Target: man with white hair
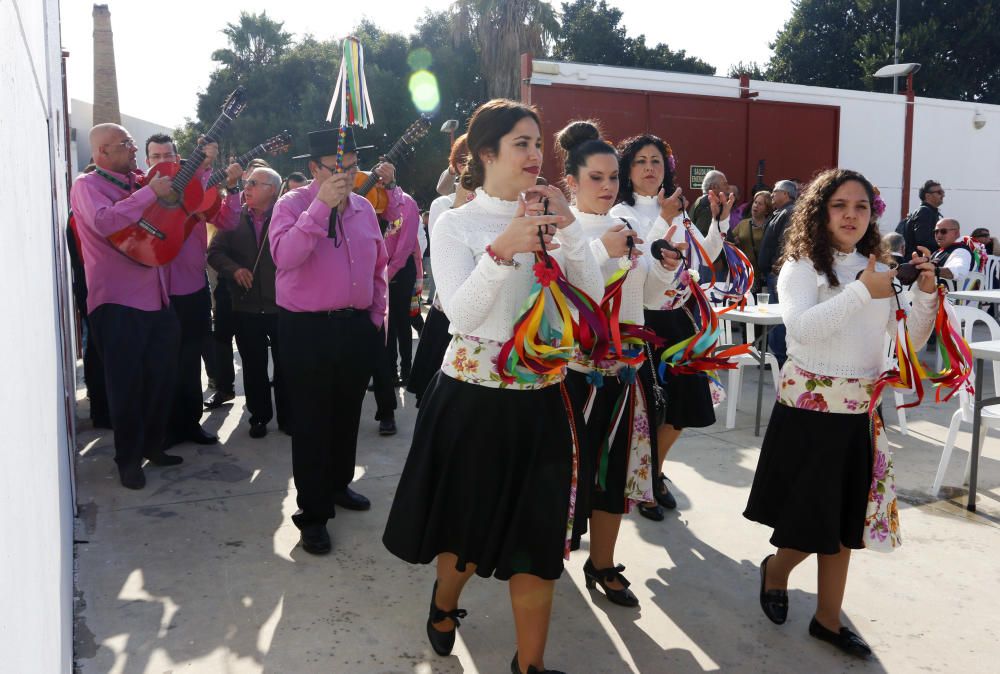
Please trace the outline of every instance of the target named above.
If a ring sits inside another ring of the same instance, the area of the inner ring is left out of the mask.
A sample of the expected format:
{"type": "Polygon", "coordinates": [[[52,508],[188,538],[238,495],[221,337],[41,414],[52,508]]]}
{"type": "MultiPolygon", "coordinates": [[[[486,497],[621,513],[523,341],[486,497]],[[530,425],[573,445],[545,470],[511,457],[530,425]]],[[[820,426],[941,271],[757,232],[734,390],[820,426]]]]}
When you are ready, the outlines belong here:
{"type": "Polygon", "coordinates": [[[250,438],[263,438],[276,407],[278,428],[288,432],[290,411],[279,354],[277,307],[275,296],[276,267],[271,255],[268,233],[272,210],[278,196],[282,181],[278,173],[266,166],[253,169],[245,181],[242,194],[235,192],[227,196],[218,219],[224,230],[216,234],[208,248],[208,262],[228,285],[232,304],[235,339],[241,359],[246,405],[250,415],[250,438]],[[268,370],[268,348],[274,363],[275,394],[273,408],[268,370]]]}
{"type": "Polygon", "coordinates": [[[722,171],[712,170],[705,174],[702,184],[702,195],[697,198],[690,212],[690,216],[693,223],[703,235],[707,236],[709,228],[713,220],[708,194],[709,191],[729,193],[729,185],[727,177],[722,171]]]}
{"type": "MultiPolygon", "coordinates": [[[[761,274],[765,276],[771,303],[779,302],[776,287],[778,271],[776,267],[783,253],[784,233],[791,220],[799,190],[795,181],[785,179],[777,182],[772,191],[772,199],[775,210],[765,232],[758,257],[761,274]]],[[[787,358],[785,338],[785,325],[774,326],[769,335],[769,348],[782,366],[787,358]]]]}

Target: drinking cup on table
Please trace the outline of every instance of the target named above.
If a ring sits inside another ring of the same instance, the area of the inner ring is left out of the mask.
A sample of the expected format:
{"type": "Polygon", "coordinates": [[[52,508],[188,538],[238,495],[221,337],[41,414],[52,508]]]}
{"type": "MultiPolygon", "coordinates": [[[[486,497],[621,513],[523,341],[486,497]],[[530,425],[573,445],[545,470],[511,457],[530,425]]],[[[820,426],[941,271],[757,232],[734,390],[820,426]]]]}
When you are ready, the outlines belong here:
{"type": "Polygon", "coordinates": [[[766,292],[761,292],[756,294],[757,300],[758,310],[762,313],[767,313],[767,306],[770,302],[770,293],[766,292]]]}

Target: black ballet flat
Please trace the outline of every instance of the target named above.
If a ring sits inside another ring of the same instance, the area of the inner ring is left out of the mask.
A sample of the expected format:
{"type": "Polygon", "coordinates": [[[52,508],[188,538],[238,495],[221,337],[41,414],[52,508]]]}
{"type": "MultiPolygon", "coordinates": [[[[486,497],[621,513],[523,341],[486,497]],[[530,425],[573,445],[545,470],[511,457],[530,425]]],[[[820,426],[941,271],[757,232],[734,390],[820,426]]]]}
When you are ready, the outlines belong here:
{"type": "Polygon", "coordinates": [[[767,561],[775,556],[772,554],[764,558],[760,565],[760,605],[765,615],[773,622],[780,625],[786,622],[788,611],[788,597],[787,590],[765,590],[766,569],[767,561]]]}
{"type": "Polygon", "coordinates": [[[640,503],[638,510],[640,515],[648,519],[655,521],[663,521],[665,517],[662,507],[657,503],[652,504],[640,503]]]}
{"type": "Polygon", "coordinates": [[[511,670],[512,674],[566,674],[563,672],[549,669],[539,670],[531,664],[527,671],[523,673],[519,669],[517,653],[515,651],[511,664],[511,670]]]}
{"type": "Polygon", "coordinates": [[[607,598],[615,604],[628,607],[636,607],[639,603],[638,599],[628,588],[630,583],[621,573],[626,568],[622,565],[605,569],[596,569],[589,557],[583,568],[585,575],[587,588],[592,589],[599,582],[607,598]],[[623,586],[623,589],[611,589],[607,584],[616,580],[623,586]]]}
{"type": "Polygon", "coordinates": [[[808,627],[809,635],[832,644],[842,651],[850,655],[861,658],[868,658],[872,653],[870,646],[858,635],[843,625],[838,632],[834,632],[821,625],[814,616],[808,627]]]}
{"type": "Polygon", "coordinates": [[[435,581],[432,593],[429,615],[426,626],[428,638],[433,650],[440,656],[449,656],[453,648],[457,629],[460,625],[460,620],[466,617],[467,611],[463,609],[457,609],[450,611],[444,611],[438,608],[435,603],[437,581],[435,581]],[[447,632],[441,632],[433,627],[433,623],[438,623],[449,618],[454,622],[455,628],[447,632]]]}
{"type": "Polygon", "coordinates": [[[654,488],[654,497],[659,505],[666,509],[676,509],[677,505],[676,499],[670,491],[667,485],[668,480],[662,471],[655,481],[654,488]]]}

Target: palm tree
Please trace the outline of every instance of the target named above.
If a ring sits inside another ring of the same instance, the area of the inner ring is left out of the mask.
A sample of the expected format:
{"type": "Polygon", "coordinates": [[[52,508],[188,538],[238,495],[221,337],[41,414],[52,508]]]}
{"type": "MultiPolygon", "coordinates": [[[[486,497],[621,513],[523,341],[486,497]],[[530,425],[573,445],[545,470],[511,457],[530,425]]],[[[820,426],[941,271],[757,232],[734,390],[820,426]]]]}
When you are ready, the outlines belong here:
{"type": "Polygon", "coordinates": [[[217,50],[212,54],[212,58],[230,69],[236,76],[243,76],[253,69],[260,68],[269,64],[280,56],[292,44],[292,35],[283,30],[283,22],[275,21],[266,15],[266,11],[260,14],[252,14],[244,11],[240,15],[238,24],[228,23],[221,32],[228,38],[229,48],[217,50]]]}
{"type": "Polygon", "coordinates": [[[550,4],[541,0],[456,0],[452,6],[453,37],[457,44],[465,40],[470,40],[477,50],[480,72],[490,97],[518,98],[520,89],[520,55],[524,51],[543,56],[560,29],[556,12],[550,4]]]}

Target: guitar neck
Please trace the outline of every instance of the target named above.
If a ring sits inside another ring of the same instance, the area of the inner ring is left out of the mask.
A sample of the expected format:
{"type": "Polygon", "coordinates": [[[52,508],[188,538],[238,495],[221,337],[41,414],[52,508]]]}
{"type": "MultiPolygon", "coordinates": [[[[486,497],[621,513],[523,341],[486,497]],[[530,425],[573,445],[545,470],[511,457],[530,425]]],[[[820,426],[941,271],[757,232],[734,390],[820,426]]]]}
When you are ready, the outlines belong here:
{"type": "MultiPolygon", "coordinates": [[[[373,189],[379,179],[374,172],[371,172],[365,182],[358,188],[353,191],[360,196],[365,196],[373,189]]],[[[400,137],[390,149],[386,155],[386,162],[395,164],[397,160],[398,155],[406,144],[404,139],[400,137]]]]}
{"type": "MultiPolygon", "coordinates": [[[[263,144],[258,145],[249,151],[235,159],[235,163],[245,168],[250,161],[265,154],[267,150],[263,144]]],[[[213,172],[208,182],[207,187],[212,187],[222,182],[227,177],[227,170],[219,168],[213,172]]]]}
{"type": "MultiPolygon", "coordinates": [[[[198,145],[170,183],[172,190],[178,194],[182,194],[190,181],[196,174],[205,158],[204,145],[198,145]]],[[[204,137],[204,144],[216,142],[228,127],[233,120],[227,114],[223,113],[218,117],[204,137]]]]}

